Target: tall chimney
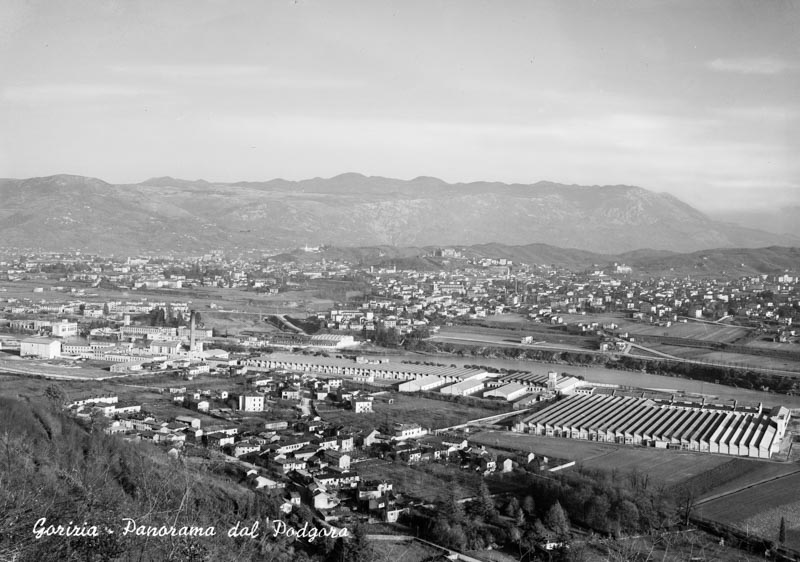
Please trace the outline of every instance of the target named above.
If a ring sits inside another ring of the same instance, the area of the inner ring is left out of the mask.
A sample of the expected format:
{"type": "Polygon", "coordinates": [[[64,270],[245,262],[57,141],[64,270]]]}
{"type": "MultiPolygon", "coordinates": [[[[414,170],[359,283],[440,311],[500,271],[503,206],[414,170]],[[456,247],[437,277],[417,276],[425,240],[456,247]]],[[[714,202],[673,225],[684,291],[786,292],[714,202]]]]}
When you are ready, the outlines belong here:
{"type": "Polygon", "coordinates": [[[191,309],[190,314],[190,345],[189,350],[194,352],[195,346],[195,311],[191,309]]]}

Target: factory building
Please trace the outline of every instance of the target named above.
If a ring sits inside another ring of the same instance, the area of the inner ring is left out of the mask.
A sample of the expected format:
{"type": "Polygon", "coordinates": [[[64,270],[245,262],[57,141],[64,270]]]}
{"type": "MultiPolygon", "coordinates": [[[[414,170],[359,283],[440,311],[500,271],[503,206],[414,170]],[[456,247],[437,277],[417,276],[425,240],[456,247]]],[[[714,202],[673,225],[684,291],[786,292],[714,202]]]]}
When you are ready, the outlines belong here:
{"type": "Polygon", "coordinates": [[[373,376],[373,378],[407,381],[429,376],[438,376],[443,380],[443,384],[452,384],[478,376],[489,376],[485,371],[464,368],[392,363],[382,363],[377,365],[356,363],[350,360],[327,357],[317,357],[298,355],[287,353],[275,353],[259,357],[243,360],[240,365],[247,366],[249,370],[258,370],[281,369],[313,373],[358,376],[373,376]]]}
{"type": "Polygon", "coordinates": [[[484,393],[484,398],[499,398],[508,401],[513,401],[529,393],[528,386],[520,383],[510,383],[505,385],[488,391],[484,393]]]}
{"type": "Polygon", "coordinates": [[[61,341],[43,337],[34,336],[21,341],[20,346],[20,357],[31,357],[47,359],[52,359],[60,356],[61,348],[61,341]]]}
{"type": "Polygon", "coordinates": [[[410,392],[429,391],[446,384],[446,381],[438,376],[433,375],[429,376],[425,376],[402,383],[397,387],[400,392],[410,392]]]}
{"type": "Polygon", "coordinates": [[[468,379],[455,384],[444,387],[439,391],[443,394],[446,394],[458,396],[466,396],[477,393],[485,388],[485,382],[479,378],[475,377],[475,378],[468,379]]]}
{"type": "Polygon", "coordinates": [[[523,424],[527,431],[537,435],[664,448],[716,453],[757,458],[768,458],[779,449],[791,414],[786,408],[778,407],[765,411],[760,408],[725,407],[698,402],[677,403],[673,400],[658,400],[628,396],[618,396],[603,394],[584,395],[576,394],[524,419],[523,424]]]}

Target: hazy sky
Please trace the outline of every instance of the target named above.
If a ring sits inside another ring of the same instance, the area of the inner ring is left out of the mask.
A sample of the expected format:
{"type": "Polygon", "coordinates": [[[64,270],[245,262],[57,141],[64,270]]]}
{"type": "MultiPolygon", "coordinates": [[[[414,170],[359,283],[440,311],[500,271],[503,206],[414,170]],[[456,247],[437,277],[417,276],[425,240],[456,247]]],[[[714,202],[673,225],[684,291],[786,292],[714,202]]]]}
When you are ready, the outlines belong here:
{"type": "Polygon", "coordinates": [[[529,183],[541,180],[586,184],[631,184],[671,193],[704,210],[800,202],[800,2],[678,1],[579,2],[575,1],[340,1],[0,0],[0,177],[26,177],[65,173],[95,176],[111,182],[136,182],[158,175],[225,181],[327,177],[350,171],[408,179],[424,174],[452,181],[492,180],[529,183]]]}

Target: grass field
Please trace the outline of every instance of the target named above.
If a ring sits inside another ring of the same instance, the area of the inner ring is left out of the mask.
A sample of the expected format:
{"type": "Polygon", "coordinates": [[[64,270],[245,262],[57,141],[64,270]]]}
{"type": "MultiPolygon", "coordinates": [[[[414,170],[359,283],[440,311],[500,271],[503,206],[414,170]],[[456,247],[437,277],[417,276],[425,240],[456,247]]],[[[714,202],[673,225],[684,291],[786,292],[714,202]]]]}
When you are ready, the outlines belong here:
{"type": "Polygon", "coordinates": [[[470,497],[476,495],[482,477],[474,471],[461,470],[457,466],[441,464],[409,466],[401,462],[393,462],[386,460],[372,459],[352,466],[363,479],[385,480],[393,483],[393,492],[405,494],[412,497],[429,502],[447,500],[452,493],[458,498],[470,497]]]}
{"type": "Polygon", "coordinates": [[[428,560],[432,560],[434,556],[442,552],[441,550],[435,548],[416,541],[394,541],[376,540],[371,542],[374,562],[423,562],[428,560]]]}
{"type": "Polygon", "coordinates": [[[785,517],[787,534],[786,546],[796,549],[800,548],[800,472],[781,479],[755,486],[701,505],[696,511],[699,516],[733,526],[748,533],[754,534],[766,539],[777,540],[779,526],[781,517],[785,517]]]}
{"type": "Polygon", "coordinates": [[[681,358],[720,364],[769,369],[775,369],[800,373],[800,362],[777,358],[761,356],[723,352],[719,352],[701,348],[682,347],[662,344],[648,344],[647,346],[658,351],[681,358]]]}
{"type": "Polygon", "coordinates": [[[235,390],[241,386],[241,382],[228,379],[209,376],[198,377],[193,381],[187,382],[170,375],[153,374],[100,381],[62,380],[49,380],[21,375],[0,374],[0,395],[9,396],[41,396],[49,385],[54,384],[64,390],[67,396],[117,394],[121,401],[130,400],[169,400],[169,396],[159,394],[158,388],[181,387],[212,390],[217,389],[235,390]]]}
{"type": "Polygon", "coordinates": [[[24,280],[12,282],[2,282],[0,286],[5,288],[4,298],[13,298],[37,300],[62,301],[75,300],[76,294],[50,289],[56,287],[83,289],[86,295],[78,297],[89,302],[101,302],[111,299],[131,299],[146,298],[152,301],[196,302],[201,301],[203,305],[212,302],[223,308],[234,308],[247,311],[258,311],[262,308],[271,307],[274,315],[274,306],[297,309],[307,305],[328,307],[333,304],[333,300],[315,297],[320,287],[301,288],[272,295],[235,288],[203,287],[194,287],[179,289],[130,289],[92,288],[85,283],[50,280],[24,280]],[[33,293],[34,288],[44,288],[44,293],[33,293]]]}
{"type": "Polygon", "coordinates": [[[735,458],[728,462],[735,463],[737,476],[724,482],[718,482],[710,489],[701,495],[698,499],[712,498],[737,491],[752,485],[774,478],[800,472],[800,466],[794,463],[781,463],[735,458]]]}
{"type": "Polygon", "coordinates": [[[636,346],[630,348],[629,354],[633,356],[646,358],[651,359],[656,359],[664,357],[650,350],[640,347],[636,346]]]}
{"type": "Polygon", "coordinates": [[[352,426],[356,428],[371,430],[385,423],[418,423],[423,427],[434,429],[458,425],[470,420],[485,417],[494,413],[485,409],[451,402],[392,392],[388,394],[377,396],[372,404],[374,412],[357,414],[352,411],[334,407],[330,404],[316,403],[318,413],[324,420],[339,424],[352,426]],[[387,403],[390,398],[394,400],[392,404],[387,403]]]}
{"type": "Polygon", "coordinates": [[[50,361],[24,358],[20,358],[18,354],[0,352],[0,372],[17,372],[37,376],[49,376],[55,378],[67,378],[88,379],[107,378],[113,374],[89,363],[72,363],[65,360],[50,361]]]}
{"type": "Polygon", "coordinates": [[[646,323],[634,321],[622,314],[595,314],[579,315],[561,314],[565,323],[587,322],[610,323],[616,323],[621,331],[626,331],[632,334],[666,336],[718,342],[731,343],[748,334],[751,330],[742,327],[689,320],[688,322],[675,322],[669,327],[652,326],[646,323]]]}
{"type": "Polygon", "coordinates": [[[736,341],[750,332],[747,328],[733,326],[717,325],[691,321],[686,323],[674,323],[669,327],[661,327],[640,323],[634,323],[626,324],[624,328],[632,334],[636,334],[675,337],[699,340],[703,341],[729,343],[736,341]]]}
{"type": "Polygon", "coordinates": [[[628,446],[621,446],[569,439],[560,439],[508,432],[494,431],[483,431],[470,437],[470,441],[486,445],[488,447],[505,447],[549,457],[575,461],[585,467],[606,470],[618,470],[624,472],[636,471],[649,474],[652,482],[670,487],[729,461],[730,457],[719,455],[650,449],[628,446]]]}
{"type": "Polygon", "coordinates": [[[800,344],[796,343],[787,343],[773,342],[770,338],[769,340],[761,339],[757,339],[747,343],[746,346],[755,348],[795,352],[800,353],[800,344]]]}
{"type": "Polygon", "coordinates": [[[756,562],[764,560],[763,553],[751,554],[727,545],[719,545],[719,538],[695,529],[679,531],[659,536],[642,536],[615,541],[608,541],[596,536],[586,543],[573,545],[573,552],[579,552],[585,562],[632,561],[683,562],[691,561],[716,562],[756,562]]]}
{"type": "Polygon", "coordinates": [[[652,449],[634,448],[625,447],[602,456],[583,461],[582,465],[588,468],[607,470],[615,469],[627,472],[635,471],[648,474],[652,480],[668,487],[678,484],[688,479],[729,461],[727,458],[717,455],[671,451],[657,451],[652,449]]]}
{"type": "MultiPolygon", "coordinates": [[[[511,347],[523,349],[540,349],[544,350],[551,349],[578,352],[585,352],[587,348],[575,343],[567,337],[561,337],[556,333],[544,335],[540,339],[546,343],[530,345],[520,343],[519,338],[514,339],[500,335],[471,333],[450,328],[446,331],[442,330],[438,335],[432,336],[430,340],[462,345],[511,347]]],[[[591,351],[595,351],[594,346],[591,351]]]]}

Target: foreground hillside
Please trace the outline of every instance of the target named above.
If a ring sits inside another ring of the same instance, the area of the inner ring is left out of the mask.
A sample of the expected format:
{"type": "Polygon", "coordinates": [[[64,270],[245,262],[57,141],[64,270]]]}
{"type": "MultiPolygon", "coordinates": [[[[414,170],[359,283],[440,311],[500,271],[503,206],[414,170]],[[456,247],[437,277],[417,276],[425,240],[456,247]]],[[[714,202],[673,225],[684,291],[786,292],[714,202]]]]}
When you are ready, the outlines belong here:
{"type": "Polygon", "coordinates": [[[409,181],[349,174],[331,178],[293,181],[243,182],[232,184],[159,178],[133,185],[112,185],[98,179],[65,175],[19,180],[0,180],[0,233],[6,246],[60,250],[75,248],[101,252],[180,251],[290,247],[312,244],[412,246],[485,243],[520,244],[541,243],[605,253],[617,253],[643,248],[684,252],[716,247],[759,247],[771,245],[794,245],[798,239],[714,221],[677,198],[630,186],[570,186],[544,182],[529,185],[482,182],[452,185],[434,178],[417,178],[409,181]]]}
{"type": "Polygon", "coordinates": [[[25,561],[108,560],[270,560],[278,561],[323,560],[333,553],[333,539],[291,543],[286,537],[261,534],[260,539],[230,538],[226,532],[239,521],[251,525],[256,519],[281,518],[300,527],[309,511],[297,510],[288,516],[280,513],[277,500],[267,494],[250,490],[222,466],[215,467],[205,463],[192,466],[172,459],[155,447],[128,443],[66,417],[47,403],[32,403],[0,396],[0,559],[25,561]],[[146,537],[122,533],[132,518],[137,526],[214,527],[215,536],[146,537]],[[85,530],[96,525],[100,536],[36,536],[35,531],[54,525],[70,526],[85,530]],[[37,524],[44,517],[48,522],[37,524]]]}

